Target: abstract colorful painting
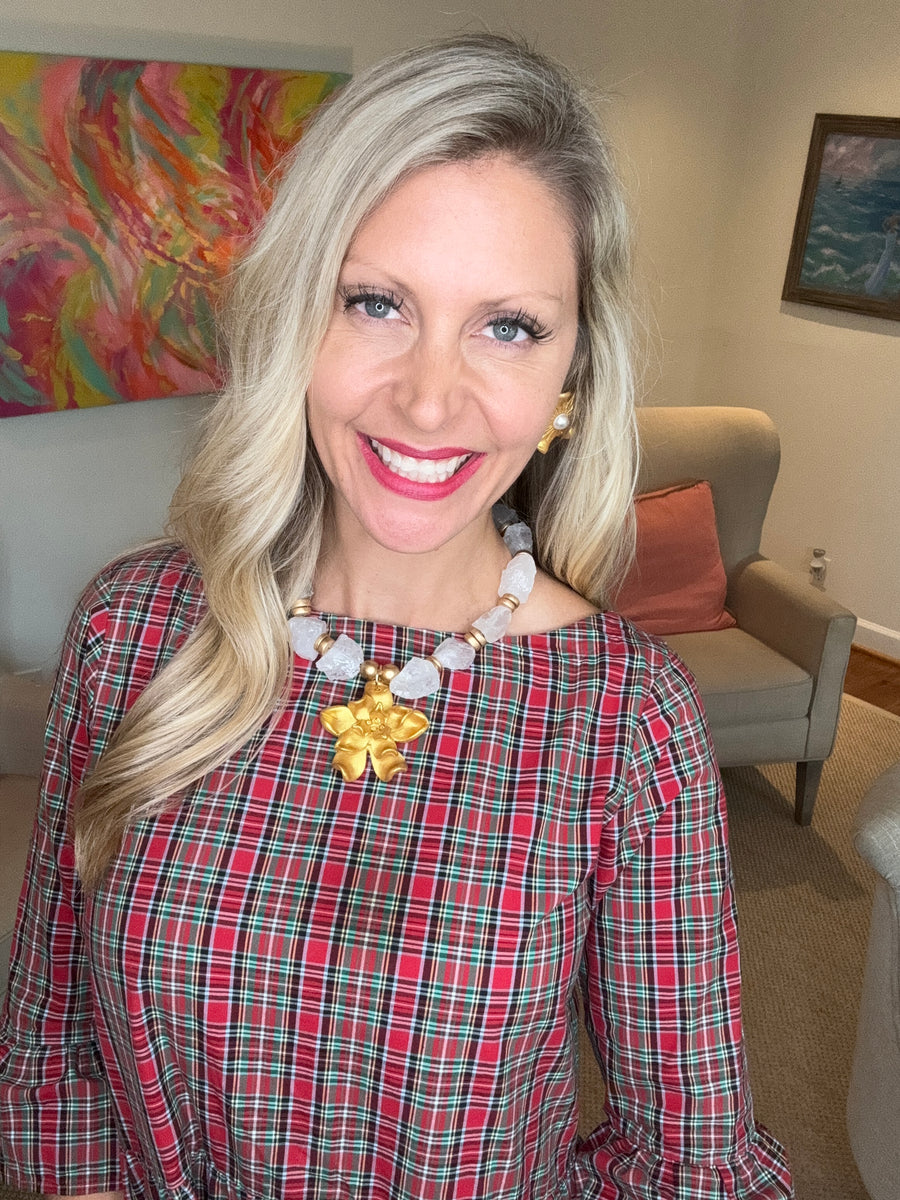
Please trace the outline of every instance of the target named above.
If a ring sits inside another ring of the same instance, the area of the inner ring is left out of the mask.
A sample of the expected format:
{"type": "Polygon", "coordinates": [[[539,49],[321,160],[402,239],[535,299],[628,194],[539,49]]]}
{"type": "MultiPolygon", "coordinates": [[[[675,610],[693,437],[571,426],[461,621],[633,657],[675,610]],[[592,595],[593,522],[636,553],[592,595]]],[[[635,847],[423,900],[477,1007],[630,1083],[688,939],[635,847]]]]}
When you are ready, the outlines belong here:
{"type": "Polygon", "coordinates": [[[900,119],[816,114],[784,290],[782,298],[862,312],[900,321],[900,119]]]}
{"type": "Polygon", "coordinates": [[[218,381],[212,317],[221,283],[236,253],[270,203],[275,169],[284,151],[297,141],[312,110],[348,76],[330,72],[302,72],[0,52],[0,417],[211,391],[218,381]]]}

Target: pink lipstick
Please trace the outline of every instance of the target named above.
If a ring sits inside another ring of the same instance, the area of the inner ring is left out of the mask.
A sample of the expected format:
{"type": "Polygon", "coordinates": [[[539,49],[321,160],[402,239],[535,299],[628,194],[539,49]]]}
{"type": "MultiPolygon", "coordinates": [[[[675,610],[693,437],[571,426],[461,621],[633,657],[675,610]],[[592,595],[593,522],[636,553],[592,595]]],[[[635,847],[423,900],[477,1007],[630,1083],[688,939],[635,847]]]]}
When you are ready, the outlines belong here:
{"type": "Polygon", "coordinates": [[[410,479],[391,470],[374,449],[367,435],[357,434],[363,459],[377,482],[393,493],[407,498],[419,500],[440,500],[450,495],[468,481],[477,470],[485,455],[460,448],[446,447],[424,451],[392,440],[374,439],[379,445],[396,454],[421,462],[440,462],[457,457],[467,459],[454,473],[444,480],[424,481],[410,479]]]}

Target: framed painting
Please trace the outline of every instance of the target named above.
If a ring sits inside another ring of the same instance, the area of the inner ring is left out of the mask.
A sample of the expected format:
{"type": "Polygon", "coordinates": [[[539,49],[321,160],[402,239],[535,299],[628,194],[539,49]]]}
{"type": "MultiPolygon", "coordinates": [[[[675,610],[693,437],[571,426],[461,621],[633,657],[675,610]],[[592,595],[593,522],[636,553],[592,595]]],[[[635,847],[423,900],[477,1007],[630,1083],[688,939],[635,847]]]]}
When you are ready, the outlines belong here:
{"type": "Polygon", "coordinates": [[[347,78],[345,74],[0,52],[0,417],[212,391],[218,382],[212,317],[224,276],[271,200],[275,167],[283,153],[302,136],[304,125],[316,106],[347,78]]]}
{"type": "Polygon", "coordinates": [[[900,119],[816,113],[783,291],[781,299],[842,309],[900,321],[900,119]]]}

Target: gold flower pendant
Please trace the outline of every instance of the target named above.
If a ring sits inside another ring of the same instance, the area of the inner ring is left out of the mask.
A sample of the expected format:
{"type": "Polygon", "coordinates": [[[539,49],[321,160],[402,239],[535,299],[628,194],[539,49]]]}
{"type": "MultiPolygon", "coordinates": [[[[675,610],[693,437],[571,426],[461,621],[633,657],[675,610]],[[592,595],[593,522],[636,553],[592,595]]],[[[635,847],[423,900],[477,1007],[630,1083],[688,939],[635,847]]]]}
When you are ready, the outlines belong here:
{"type": "Polygon", "coordinates": [[[319,719],[326,731],[338,738],[332,764],[348,782],[357,780],[365,771],[368,757],[378,778],[386,782],[408,767],[396,744],[414,740],[428,728],[429,722],[423,713],[394,703],[394,699],[389,687],[378,679],[366,683],[363,697],[346,705],[329,707],[320,713],[319,719]]]}

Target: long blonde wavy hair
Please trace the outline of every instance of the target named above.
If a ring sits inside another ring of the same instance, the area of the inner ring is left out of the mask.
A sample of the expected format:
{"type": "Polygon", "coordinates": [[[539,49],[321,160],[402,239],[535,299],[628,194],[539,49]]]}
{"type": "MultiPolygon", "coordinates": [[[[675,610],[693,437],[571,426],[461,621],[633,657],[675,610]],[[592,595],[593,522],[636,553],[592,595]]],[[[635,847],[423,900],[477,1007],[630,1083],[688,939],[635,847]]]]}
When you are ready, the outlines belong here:
{"type": "Polygon", "coordinates": [[[580,294],[579,334],[567,384],[576,394],[577,439],[534,459],[506,498],[532,523],[542,566],[601,607],[629,549],[629,516],[635,469],[628,296],[629,252],[624,205],[604,135],[583,92],[564,70],[514,40],[473,34],[406,51],[363,72],[317,114],[287,162],[270,211],[235,273],[222,327],[227,383],[206,421],[203,436],[171,504],[170,533],[190,552],[201,573],[209,609],[193,634],[145,689],[114,733],[82,788],[76,820],[76,865],[85,888],[99,885],[129,823],[162,810],[171,798],[228,758],[273,714],[284,695],[292,667],[285,612],[297,598],[311,592],[329,488],[308,437],[304,397],[333,308],[340,267],[357,227],[399,181],[423,166],[504,153],[532,170],[569,208],[577,248],[580,294]]]}

